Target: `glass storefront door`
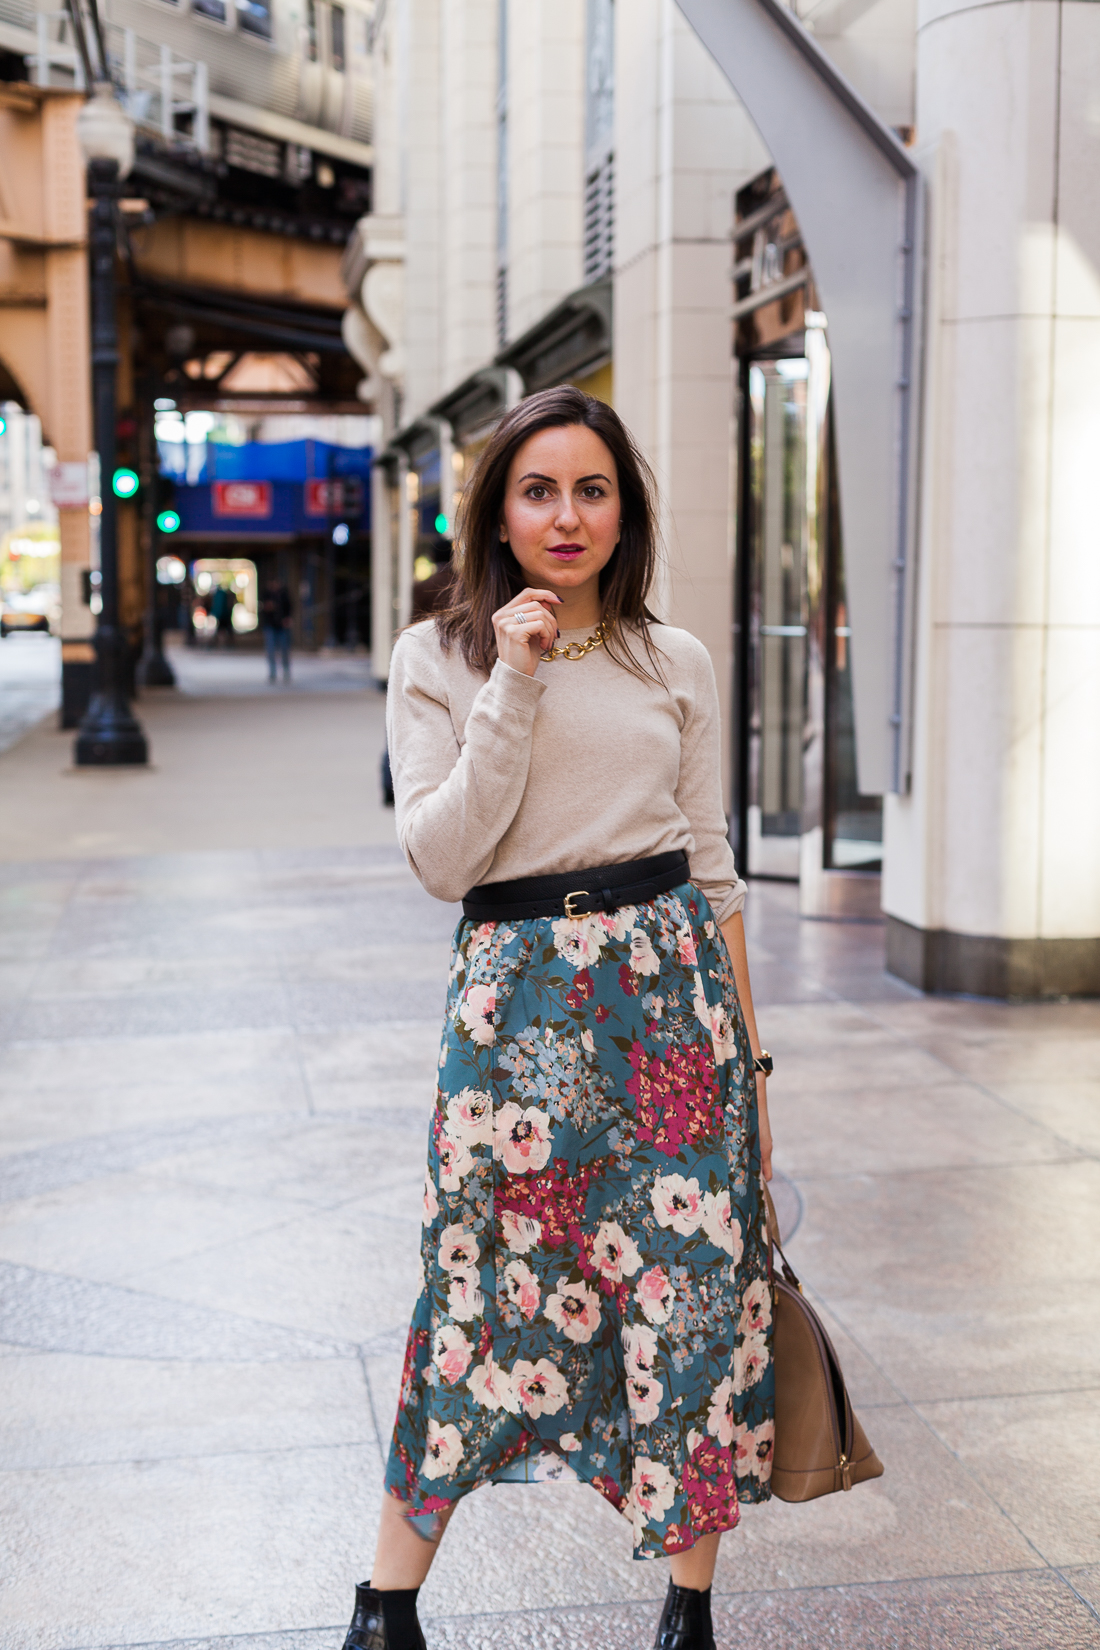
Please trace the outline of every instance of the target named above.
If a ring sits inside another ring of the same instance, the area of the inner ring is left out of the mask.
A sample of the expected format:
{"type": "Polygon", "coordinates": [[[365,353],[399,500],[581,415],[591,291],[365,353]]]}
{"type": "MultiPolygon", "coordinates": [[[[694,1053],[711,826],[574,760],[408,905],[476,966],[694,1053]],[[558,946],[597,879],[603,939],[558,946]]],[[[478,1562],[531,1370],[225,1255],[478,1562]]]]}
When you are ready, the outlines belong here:
{"type": "Polygon", "coordinates": [[[847,897],[834,874],[880,869],[882,801],[858,793],[851,683],[851,636],[847,616],[842,543],[828,418],[830,367],[825,334],[816,317],[807,317],[807,330],[783,344],[801,346],[805,353],[760,355],[745,367],[741,557],[741,687],[742,857],[749,874],[800,881],[800,908],[807,914],[841,913],[847,897]]]}
{"type": "Polygon", "coordinates": [[[797,878],[799,868],[803,781],[803,733],[806,705],[807,628],[805,606],[806,529],[806,427],[808,362],[803,358],[786,358],[751,364],[748,375],[749,457],[749,651],[747,867],[751,874],[797,878]]]}

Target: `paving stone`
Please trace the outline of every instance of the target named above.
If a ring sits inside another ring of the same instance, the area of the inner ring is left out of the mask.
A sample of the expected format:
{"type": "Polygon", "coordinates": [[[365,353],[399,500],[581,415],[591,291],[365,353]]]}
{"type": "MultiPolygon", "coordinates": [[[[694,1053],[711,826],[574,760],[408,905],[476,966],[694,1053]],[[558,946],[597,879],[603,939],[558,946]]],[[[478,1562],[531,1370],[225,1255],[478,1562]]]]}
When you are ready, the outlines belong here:
{"type": "MultiPolygon", "coordinates": [[[[0,1642],[15,1649],[340,1650],[355,1582],[368,1573],[416,1270],[424,1145],[437,1072],[439,1014],[456,909],[428,899],[404,863],[377,795],[382,696],[319,675],[285,696],[252,679],[259,660],[215,658],[219,698],[200,658],[185,660],[188,692],[142,700],[155,747],[152,771],[61,777],[71,741],[40,726],[0,759],[0,1362],[0,1642]]],[[[745,917],[759,1021],[778,1064],[770,1091],[780,1166],[772,1188],[789,1250],[833,1337],[857,1408],[887,1468],[883,1480],[808,1505],[751,1507],[721,1549],[715,1588],[719,1644],[757,1650],[833,1645],[849,1650],[1077,1650],[1100,1645],[1100,1537],[1095,1518],[1100,1136],[1095,1132],[1100,1006],[931,1002],[883,973],[884,925],[800,921],[794,888],[755,884],[745,917]]],[[[431,1646],[453,1650],[644,1650],[651,1641],[668,1566],[633,1562],[626,1523],[587,1487],[550,1484],[481,1490],[459,1508],[422,1596],[431,1646]]]]}
{"type": "Polygon", "coordinates": [[[284,1359],[347,1357],[357,1350],[347,1339],[340,1341],[226,1311],[187,1304],[147,1292],[91,1282],[0,1262],[0,1340],[35,1349],[83,1353],[91,1356],[216,1361],[236,1360],[262,1362],[284,1359]]]}

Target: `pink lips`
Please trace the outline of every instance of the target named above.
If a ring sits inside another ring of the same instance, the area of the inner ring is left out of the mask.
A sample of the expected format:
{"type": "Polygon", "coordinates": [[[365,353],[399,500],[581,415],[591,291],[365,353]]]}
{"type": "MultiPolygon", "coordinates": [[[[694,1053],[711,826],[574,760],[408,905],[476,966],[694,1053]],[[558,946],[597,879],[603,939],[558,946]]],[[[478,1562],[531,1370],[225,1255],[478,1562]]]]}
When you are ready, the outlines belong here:
{"type": "Polygon", "coordinates": [[[561,561],[571,561],[584,554],[583,547],[575,545],[561,545],[548,548],[548,553],[561,561]]]}

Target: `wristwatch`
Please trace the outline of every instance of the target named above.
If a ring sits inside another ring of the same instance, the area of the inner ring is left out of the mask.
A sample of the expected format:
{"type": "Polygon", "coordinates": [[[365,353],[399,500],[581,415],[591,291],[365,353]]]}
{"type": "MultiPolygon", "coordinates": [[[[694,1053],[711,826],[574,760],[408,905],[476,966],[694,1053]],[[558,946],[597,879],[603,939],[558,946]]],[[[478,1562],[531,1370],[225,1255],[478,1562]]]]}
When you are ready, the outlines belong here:
{"type": "Polygon", "coordinates": [[[753,1064],[754,1071],[768,1076],[772,1074],[774,1065],[773,1058],[768,1051],[762,1050],[760,1054],[754,1057],[753,1064]]]}

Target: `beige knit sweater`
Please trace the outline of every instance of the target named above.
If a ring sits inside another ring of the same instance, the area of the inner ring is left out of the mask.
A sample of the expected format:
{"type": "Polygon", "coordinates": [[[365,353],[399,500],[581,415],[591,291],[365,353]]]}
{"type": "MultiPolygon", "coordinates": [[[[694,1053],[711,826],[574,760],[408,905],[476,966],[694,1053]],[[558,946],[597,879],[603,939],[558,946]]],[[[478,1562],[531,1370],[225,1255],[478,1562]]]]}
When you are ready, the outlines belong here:
{"type": "MultiPolygon", "coordinates": [[[[477,884],[632,860],[676,849],[687,850],[693,879],[705,893],[720,923],[742,908],[745,894],[727,838],[721,795],[719,710],[712,666],[705,648],[686,631],[661,625],[650,630],[666,684],[638,680],[600,648],[580,659],[541,662],[531,678],[498,660],[488,680],[469,668],[455,649],[442,651],[433,619],[406,629],[394,648],[389,680],[387,725],[399,840],[414,872],[433,896],[455,902],[477,884]]],[[[561,643],[583,640],[586,631],[562,631],[561,643]]]]}

